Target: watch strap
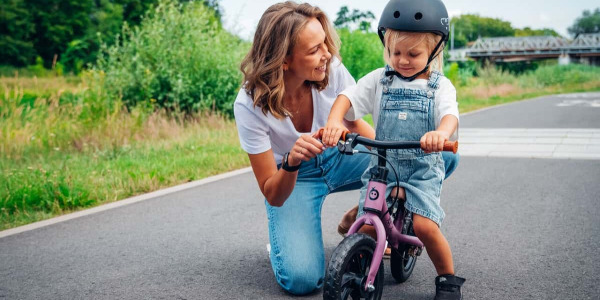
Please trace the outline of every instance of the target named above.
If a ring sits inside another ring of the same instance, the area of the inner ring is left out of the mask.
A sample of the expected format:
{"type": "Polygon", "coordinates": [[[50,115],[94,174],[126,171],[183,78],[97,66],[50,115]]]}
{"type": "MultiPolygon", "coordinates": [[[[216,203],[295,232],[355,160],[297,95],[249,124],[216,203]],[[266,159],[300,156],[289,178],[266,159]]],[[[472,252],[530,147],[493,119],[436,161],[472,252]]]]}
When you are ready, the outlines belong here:
{"type": "Polygon", "coordinates": [[[288,160],[289,152],[288,152],[284,154],[282,165],[282,169],[283,169],[288,172],[294,172],[298,170],[299,170],[301,164],[300,164],[296,166],[291,166],[288,164],[288,160]]]}

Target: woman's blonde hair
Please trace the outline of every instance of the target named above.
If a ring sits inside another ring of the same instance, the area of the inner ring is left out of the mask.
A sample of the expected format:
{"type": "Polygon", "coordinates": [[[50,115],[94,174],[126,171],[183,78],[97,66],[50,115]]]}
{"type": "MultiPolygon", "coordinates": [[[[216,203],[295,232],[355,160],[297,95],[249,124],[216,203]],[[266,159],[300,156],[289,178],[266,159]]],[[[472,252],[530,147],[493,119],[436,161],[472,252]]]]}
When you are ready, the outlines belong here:
{"type": "MultiPolygon", "coordinates": [[[[243,87],[252,98],[255,106],[261,107],[265,115],[269,112],[279,120],[290,114],[283,105],[283,96],[285,92],[283,64],[286,57],[291,54],[294,47],[297,43],[299,33],[312,18],[316,18],[321,24],[326,35],[325,42],[329,52],[340,59],[338,51],[340,43],[338,35],[324,12],[319,8],[306,3],[302,4],[289,1],[281,3],[274,4],[265,11],[260,20],[255,33],[253,43],[249,52],[243,60],[240,68],[244,76],[243,87]]],[[[327,72],[324,80],[317,82],[306,82],[322,91],[328,84],[329,78],[329,72],[331,59],[327,63],[327,72]]]]}
{"type": "MultiPolygon", "coordinates": [[[[428,32],[409,32],[387,29],[384,35],[385,48],[383,52],[384,59],[387,64],[391,66],[391,56],[397,43],[401,42],[408,39],[415,39],[417,42],[410,49],[424,42],[430,55],[442,37],[434,33],[428,32]]],[[[443,73],[443,45],[438,50],[438,54],[430,64],[426,74],[429,75],[434,70],[443,73]]]]}

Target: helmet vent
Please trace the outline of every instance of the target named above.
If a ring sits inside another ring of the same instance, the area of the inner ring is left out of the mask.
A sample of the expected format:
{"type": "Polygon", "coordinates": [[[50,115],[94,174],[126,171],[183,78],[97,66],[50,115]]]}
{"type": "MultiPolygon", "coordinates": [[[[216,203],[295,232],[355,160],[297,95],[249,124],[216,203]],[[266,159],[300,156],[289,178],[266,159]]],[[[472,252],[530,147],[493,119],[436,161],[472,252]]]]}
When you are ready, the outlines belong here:
{"type": "Polygon", "coordinates": [[[414,17],[415,17],[415,20],[421,20],[423,18],[423,14],[419,12],[417,12],[414,17]]]}
{"type": "Polygon", "coordinates": [[[397,18],[401,17],[400,16],[400,12],[399,11],[395,11],[394,13],[394,17],[397,18]]]}

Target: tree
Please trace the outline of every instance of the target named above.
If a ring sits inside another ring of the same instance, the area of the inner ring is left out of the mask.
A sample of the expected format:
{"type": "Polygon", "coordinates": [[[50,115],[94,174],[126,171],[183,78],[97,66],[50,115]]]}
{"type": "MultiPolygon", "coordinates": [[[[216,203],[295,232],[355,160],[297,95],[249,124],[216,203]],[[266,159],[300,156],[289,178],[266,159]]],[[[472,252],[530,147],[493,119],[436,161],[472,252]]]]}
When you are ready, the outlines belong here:
{"type": "Polygon", "coordinates": [[[22,0],[6,0],[2,5],[0,9],[0,64],[8,64],[18,66],[24,66],[32,63],[35,56],[35,50],[31,38],[34,32],[34,28],[30,11],[22,0]]]}
{"type": "Polygon", "coordinates": [[[42,57],[45,67],[50,67],[53,61],[55,56],[59,57],[66,49],[69,42],[84,35],[90,24],[90,20],[89,15],[92,8],[92,1],[66,0],[25,0],[26,5],[33,15],[33,22],[35,25],[35,32],[32,36],[32,41],[38,55],[42,57]]]}
{"type": "Polygon", "coordinates": [[[589,10],[584,10],[582,16],[576,19],[575,23],[570,27],[568,28],[568,32],[574,36],[584,33],[596,33],[600,32],[600,8],[596,8],[593,12],[589,10]]]}
{"type": "Polygon", "coordinates": [[[219,0],[202,0],[201,2],[206,6],[214,11],[217,18],[219,22],[219,24],[222,24],[222,10],[219,4],[219,0]]]}
{"type": "MultiPolygon", "coordinates": [[[[50,67],[56,57],[65,66],[67,71],[78,71],[89,63],[95,62],[101,42],[110,45],[114,42],[116,35],[120,33],[125,21],[131,27],[139,24],[148,10],[156,4],[159,0],[3,0],[0,6],[0,64],[7,64],[15,66],[23,66],[33,64],[37,56],[42,58],[45,67],[50,67]]],[[[216,13],[210,17],[212,22],[216,20],[220,27],[221,21],[221,9],[219,5],[219,0],[197,0],[216,13]]],[[[180,3],[195,2],[192,0],[175,0],[180,3]]]]}
{"type": "Polygon", "coordinates": [[[470,42],[477,40],[480,37],[492,37],[515,36],[515,30],[509,22],[498,19],[486,17],[481,17],[475,14],[465,14],[458,17],[452,18],[451,22],[454,26],[454,30],[455,34],[454,39],[455,47],[458,48],[466,46],[470,42]]]}
{"type": "Polygon", "coordinates": [[[371,23],[375,18],[374,14],[370,11],[365,11],[365,12],[354,9],[351,14],[347,6],[342,6],[337,14],[337,18],[334,22],[334,26],[337,28],[349,28],[353,25],[358,27],[358,29],[365,32],[369,31],[371,27],[371,23]]]}
{"type": "Polygon", "coordinates": [[[526,27],[522,29],[516,29],[515,34],[516,37],[535,36],[550,36],[559,37],[560,35],[555,30],[547,28],[537,29],[531,29],[530,27],[526,27]]]}

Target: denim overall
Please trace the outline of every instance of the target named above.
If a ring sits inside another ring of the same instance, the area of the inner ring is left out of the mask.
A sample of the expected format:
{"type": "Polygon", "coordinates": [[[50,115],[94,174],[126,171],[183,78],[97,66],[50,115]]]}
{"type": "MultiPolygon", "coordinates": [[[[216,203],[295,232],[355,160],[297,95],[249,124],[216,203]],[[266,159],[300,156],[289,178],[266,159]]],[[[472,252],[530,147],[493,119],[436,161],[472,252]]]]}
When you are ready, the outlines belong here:
{"type": "MultiPolygon", "coordinates": [[[[379,81],[383,85],[380,106],[380,112],[376,130],[376,140],[413,141],[419,141],[425,133],[435,130],[435,94],[439,86],[438,84],[441,74],[434,71],[430,76],[425,90],[390,87],[393,80],[402,80],[393,76],[385,76],[379,81]]],[[[406,189],[406,198],[405,208],[412,212],[430,219],[440,225],[445,215],[440,205],[440,197],[442,182],[445,177],[444,161],[440,152],[426,153],[420,149],[391,149],[386,151],[388,160],[398,172],[399,185],[406,189]]],[[[370,177],[368,169],[362,176],[363,185],[359,202],[359,214],[363,214],[363,207],[367,183],[370,177]]],[[[390,169],[386,194],[389,195],[396,182],[395,173],[390,169]]],[[[372,157],[370,167],[377,165],[377,157],[372,157]]],[[[392,70],[388,65],[385,71],[392,70]]]]}

